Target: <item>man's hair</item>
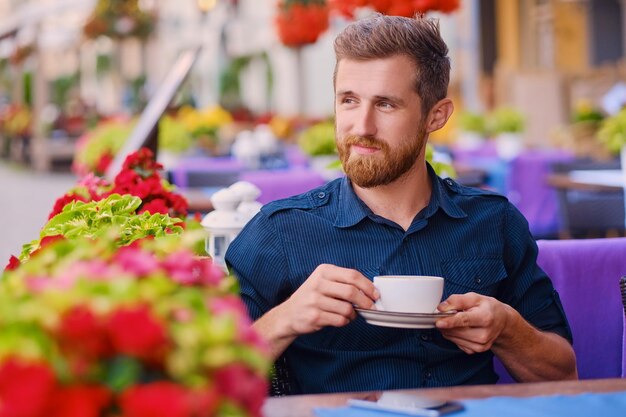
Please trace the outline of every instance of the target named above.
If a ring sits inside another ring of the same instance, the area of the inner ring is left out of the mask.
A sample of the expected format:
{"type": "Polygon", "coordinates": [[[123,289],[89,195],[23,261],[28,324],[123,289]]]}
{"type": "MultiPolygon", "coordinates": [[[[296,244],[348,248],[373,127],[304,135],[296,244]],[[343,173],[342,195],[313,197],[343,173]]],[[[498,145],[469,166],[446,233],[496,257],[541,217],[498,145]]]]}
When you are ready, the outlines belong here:
{"type": "Polygon", "coordinates": [[[411,59],[416,66],[415,90],[422,101],[422,111],[424,118],[437,102],[447,96],[450,73],[450,61],[448,57],[448,48],[441,37],[438,20],[428,19],[421,15],[411,18],[378,14],[371,17],[357,21],[347,26],[336,38],[334,44],[336,58],[335,79],[338,65],[341,59],[366,60],[386,58],[396,55],[404,55],[411,59]]]}

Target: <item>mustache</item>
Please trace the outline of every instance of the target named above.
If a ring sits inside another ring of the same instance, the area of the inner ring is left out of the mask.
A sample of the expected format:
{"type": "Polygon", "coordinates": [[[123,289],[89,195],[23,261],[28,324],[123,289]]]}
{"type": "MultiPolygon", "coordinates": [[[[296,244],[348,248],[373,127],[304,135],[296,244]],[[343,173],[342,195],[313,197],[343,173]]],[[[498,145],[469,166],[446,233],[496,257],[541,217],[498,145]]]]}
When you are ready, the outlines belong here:
{"type": "Polygon", "coordinates": [[[366,137],[355,135],[349,135],[344,137],[343,141],[344,145],[348,146],[357,145],[357,146],[370,147],[386,150],[388,146],[386,142],[380,139],[373,137],[366,137]]]}

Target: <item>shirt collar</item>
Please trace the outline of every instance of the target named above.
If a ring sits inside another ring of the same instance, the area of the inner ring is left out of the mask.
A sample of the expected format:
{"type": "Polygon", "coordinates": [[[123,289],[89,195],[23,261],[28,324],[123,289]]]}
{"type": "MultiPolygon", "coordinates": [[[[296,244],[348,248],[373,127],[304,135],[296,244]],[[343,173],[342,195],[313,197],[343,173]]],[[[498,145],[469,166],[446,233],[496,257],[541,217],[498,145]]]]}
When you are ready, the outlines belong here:
{"type": "MultiPolygon", "coordinates": [[[[339,205],[337,214],[334,225],[337,227],[350,227],[355,225],[365,218],[372,214],[371,210],[360,199],[353,190],[350,180],[345,175],[341,181],[339,189],[339,205]]],[[[446,191],[442,179],[437,176],[431,166],[427,163],[428,172],[432,185],[432,192],[431,199],[424,213],[424,217],[429,218],[441,207],[446,214],[453,218],[462,218],[468,216],[452,199],[446,191]]]]}

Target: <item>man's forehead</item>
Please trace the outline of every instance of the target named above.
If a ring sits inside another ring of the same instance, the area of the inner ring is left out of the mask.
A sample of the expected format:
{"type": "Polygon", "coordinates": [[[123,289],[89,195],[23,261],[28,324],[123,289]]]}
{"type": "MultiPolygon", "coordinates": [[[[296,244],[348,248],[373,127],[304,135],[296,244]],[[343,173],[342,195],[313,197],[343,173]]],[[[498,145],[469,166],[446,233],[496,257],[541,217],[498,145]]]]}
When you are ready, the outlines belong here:
{"type": "Polygon", "coordinates": [[[392,57],[363,60],[344,58],[337,63],[337,67],[335,79],[335,88],[337,95],[346,91],[378,89],[383,89],[375,94],[385,95],[394,90],[399,92],[413,89],[415,81],[416,73],[413,63],[408,57],[397,55],[392,57]]]}

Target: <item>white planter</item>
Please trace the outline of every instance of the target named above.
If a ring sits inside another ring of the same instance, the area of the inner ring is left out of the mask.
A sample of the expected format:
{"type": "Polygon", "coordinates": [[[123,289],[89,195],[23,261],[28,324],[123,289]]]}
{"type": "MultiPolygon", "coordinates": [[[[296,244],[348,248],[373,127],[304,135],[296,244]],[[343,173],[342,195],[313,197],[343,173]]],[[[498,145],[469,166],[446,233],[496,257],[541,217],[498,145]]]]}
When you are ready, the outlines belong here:
{"type": "Polygon", "coordinates": [[[337,178],[341,175],[341,170],[328,168],[329,165],[338,160],[338,155],[321,155],[317,156],[311,157],[310,164],[311,168],[315,171],[319,173],[325,180],[331,180],[337,178]]]}
{"type": "Polygon", "coordinates": [[[518,156],[523,149],[523,139],[521,133],[509,133],[505,132],[497,135],[495,139],[496,147],[496,151],[499,157],[505,160],[511,160],[518,156]]]}
{"type": "Polygon", "coordinates": [[[166,150],[159,150],[157,156],[157,162],[161,163],[166,171],[175,169],[179,164],[182,157],[180,153],[176,153],[166,150]]]}
{"type": "Polygon", "coordinates": [[[480,148],[485,142],[485,138],[482,134],[475,132],[461,131],[458,136],[456,142],[457,146],[461,149],[467,150],[471,150],[480,148]]]}

